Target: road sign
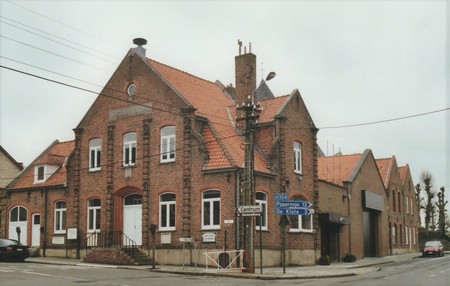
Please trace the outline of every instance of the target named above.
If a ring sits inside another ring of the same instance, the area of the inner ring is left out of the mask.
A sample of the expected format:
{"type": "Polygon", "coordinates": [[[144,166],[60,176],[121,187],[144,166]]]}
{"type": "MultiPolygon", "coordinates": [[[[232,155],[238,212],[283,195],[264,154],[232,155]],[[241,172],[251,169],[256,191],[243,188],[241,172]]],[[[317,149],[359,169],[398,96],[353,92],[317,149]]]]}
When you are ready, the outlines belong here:
{"type": "Polygon", "coordinates": [[[275,207],[277,208],[296,209],[308,208],[312,205],[310,202],[306,201],[276,201],[275,203],[275,207]]]}
{"type": "Polygon", "coordinates": [[[239,206],[237,209],[238,214],[245,216],[247,214],[253,214],[258,213],[258,214],[262,212],[262,206],[260,205],[252,205],[248,206],[239,206]]]}
{"type": "Polygon", "coordinates": [[[275,195],[274,193],[275,201],[287,201],[288,199],[288,195],[285,193],[276,193],[275,195]]]}
{"type": "Polygon", "coordinates": [[[280,215],[309,215],[313,213],[314,211],[311,209],[304,208],[300,209],[275,209],[275,214],[280,215]]]}

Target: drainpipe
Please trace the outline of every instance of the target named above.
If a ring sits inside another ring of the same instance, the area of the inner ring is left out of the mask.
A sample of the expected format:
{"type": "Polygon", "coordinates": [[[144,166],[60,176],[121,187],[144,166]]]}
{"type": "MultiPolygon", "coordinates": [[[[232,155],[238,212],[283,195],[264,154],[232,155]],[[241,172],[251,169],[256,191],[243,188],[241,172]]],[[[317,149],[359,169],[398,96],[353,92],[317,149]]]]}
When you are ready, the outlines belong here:
{"type": "MultiPolygon", "coordinates": [[[[235,185],[235,208],[236,208],[240,205],[239,196],[239,191],[240,175],[240,171],[238,170],[236,171],[235,180],[236,178],[235,185]]],[[[241,249],[240,245],[240,241],[239,239],[240,235],[239,230],[239,220],[237,216],[237,212],[235,212],[235,245],[236,249],[241,249]]]]}
{"type": "MultiPolygon", "coordinates": [[[[350,205],[351,199],[351,186],[350,182],[346,181],[344,182],[343,182],[346,189],[347,207],[348,211],[348,215],[351,219],[351,203],[350,205]]],[[[349,240],[349,254],[353,254],[352,251],[352,241],[351,228],[352,224],[350,222],[348,229],[348,233],[349,237],[348,242],[349,240]]]]}

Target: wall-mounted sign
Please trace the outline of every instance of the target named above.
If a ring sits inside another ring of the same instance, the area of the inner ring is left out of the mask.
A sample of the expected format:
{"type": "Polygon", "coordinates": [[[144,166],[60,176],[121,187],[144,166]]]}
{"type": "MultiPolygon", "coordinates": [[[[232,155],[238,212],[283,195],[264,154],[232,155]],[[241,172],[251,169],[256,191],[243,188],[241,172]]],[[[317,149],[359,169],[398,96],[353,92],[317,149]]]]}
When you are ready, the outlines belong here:
{"type": "Polygon", "coordinates": [[[54,245],[60,244],[64,244],[65,238],[64,236],[54,236],[56,237],[52,237],[52,244],[56,244],[54,245]]]}
{"type": "Polygon", "coordinates": [[[68,228],[67,231],[67,239],[70,240],[76,240],[77,238],[77,228],[68,228]]]}
{"type": "Polygon", "coordinates": [[[208,232],[210,233],[203,233],[202,236],[202,242],[216,242],[216,233],[212,232],[208,232]]]}
{"type": "Polygon", "coordinates": [[[183,243],[190,243],[192,240],[192,238],[179,238],[179,241],[183,243]]]}

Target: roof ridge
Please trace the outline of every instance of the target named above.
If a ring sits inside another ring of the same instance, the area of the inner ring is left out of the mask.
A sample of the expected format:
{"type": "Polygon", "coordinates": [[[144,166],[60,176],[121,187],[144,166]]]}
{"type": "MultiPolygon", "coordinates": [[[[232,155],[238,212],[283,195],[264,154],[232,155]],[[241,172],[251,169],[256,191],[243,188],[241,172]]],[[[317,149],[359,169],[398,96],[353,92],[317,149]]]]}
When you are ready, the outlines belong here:
{"type": "Polygon", "coordinates": [[[335,155],[329,156],[319,157],[322,158],[330,158],[343,157],[347,157],[359,155],[360,156],[363,154],[361,153],[353,153],[355,154],[351,154],[335,155]]]}
{"type": "Polygon", "coordinates": [[[203,81],[207,82],[211,84],[215,84],[216,83],[209,80],[205,79],[190,73],[174,67],[164,63],[158,61],[153,59],[147,58],[148,61],[151,61],[164,66],[185,74],[203,81]]]}

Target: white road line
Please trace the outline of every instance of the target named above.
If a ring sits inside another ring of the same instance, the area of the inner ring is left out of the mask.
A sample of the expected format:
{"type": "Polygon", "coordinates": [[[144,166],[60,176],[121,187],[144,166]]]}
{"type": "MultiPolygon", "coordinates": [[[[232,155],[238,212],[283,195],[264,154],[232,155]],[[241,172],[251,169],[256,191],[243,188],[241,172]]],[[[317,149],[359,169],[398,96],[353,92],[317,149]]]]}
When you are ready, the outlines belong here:
{"type": "Polygon", "coordinates": [[[51,274],[39,273],[35,272],[23,271],[22,273],[34,275],[36,275],[50,277],[57,277],[59,276],[49,275],[51,274]]]}

